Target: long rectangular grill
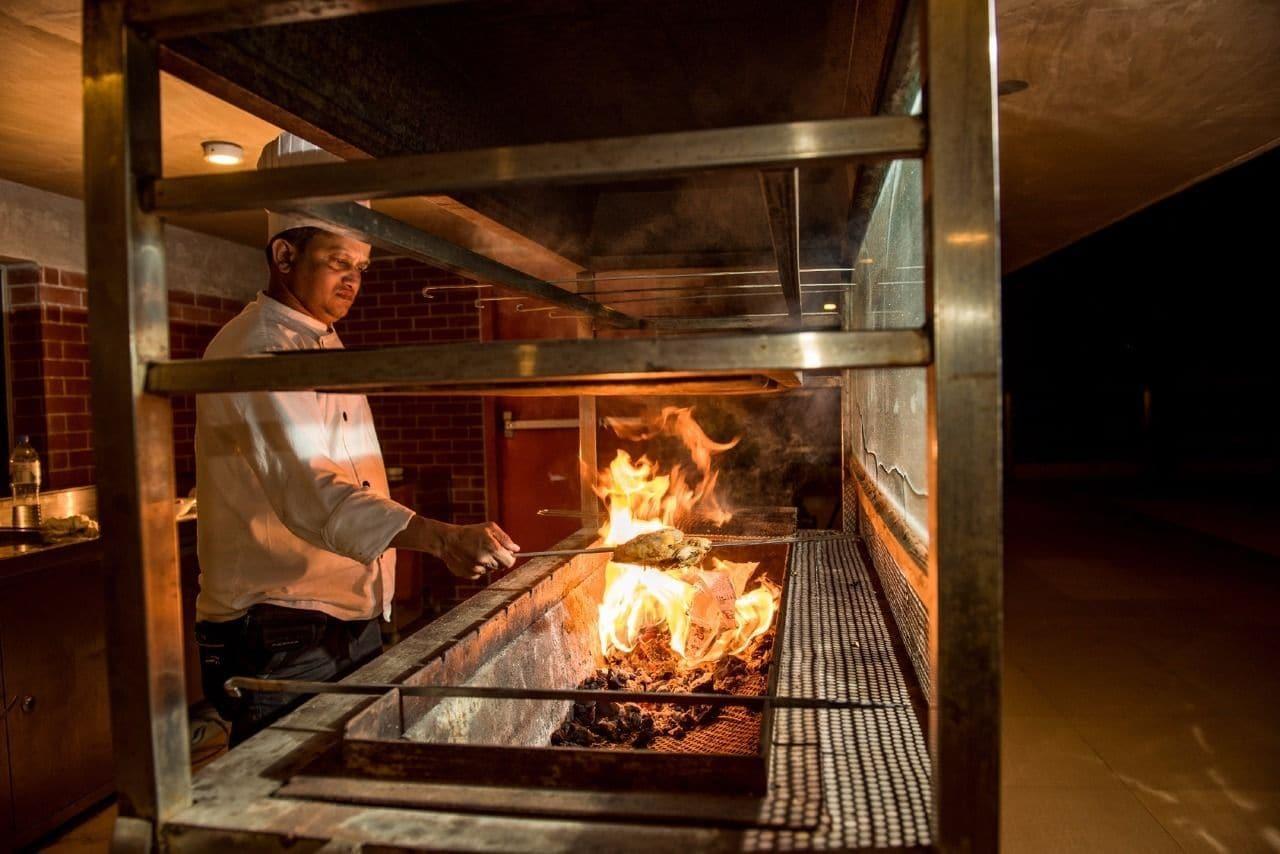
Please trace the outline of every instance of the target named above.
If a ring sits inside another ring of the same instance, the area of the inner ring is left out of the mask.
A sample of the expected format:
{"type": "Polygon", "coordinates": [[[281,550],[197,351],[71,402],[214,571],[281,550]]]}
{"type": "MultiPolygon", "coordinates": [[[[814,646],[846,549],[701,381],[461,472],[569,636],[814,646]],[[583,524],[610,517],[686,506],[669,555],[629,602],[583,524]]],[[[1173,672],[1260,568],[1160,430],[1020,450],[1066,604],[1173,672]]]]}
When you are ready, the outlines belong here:
{"type": "MultiPolygon", "coordinates": [[[[777,695],[863,702],[873,707],[857,709],[776,709],[768,745],[767,790],[757,797],[654,791],[617,793],[575,791],[568,782],[550,791],[502,785],[464,785],[405,779],[352,779],[353,767],[334,766],[332,755],[306,768],[277,793],[277,797],[454,810],[596,820],[653,820],[732,828],[746,850],[879,848],[930,844],[929,767],[927,746],[867,569],[855,542],[813,538],[793,546],[778,645],[782,653],[775,689],[777,695]]],[[[518,601],[570,615],[574,590],[588,596],[597,565],[568,565],[541,572],[518,601]],[[550,584],[562,585],[558,601],[539,597],[551,592],[550,584]],[[560,577],[563,571],[582,574],[584,580],[560,577]]],[[[382,714],[367,709],[357,729],[365,735],[378,735],[375,723],[387,724],[389,708],[424,720],[422,698],[382,698],[382,714]]],[[[691,734],[679,748],[695,759],[710,759],[704,749],[723,757],[738,732],[728,719],[722,731],[706,730],[707,744],[691,734]]],[[[492,618],[476,628],[504,648],[521,641],[525,630],[505,638],[492,618]]],[[[447,667],[441,656],[428,665],[440,674],[463,665],[467,650],[460,645],[447,667]]],[[[499,717],[536,704],[513,701],[483,701],[499,717]],[[496,702],[509,704],[504,712],[492,708],[496,702]]],[[[514,620],[510,601],[494,612],[514,620]]],[[[394,725],[380,732],[386,740],[397,737],[394,725]]],[[[378,756],[375,738],[367,758],[378,756]]],[[[639,765],[637,773],[654,773],[639,765]]],[[[559,710],[546,721],[558,721],[559,710]]]]}

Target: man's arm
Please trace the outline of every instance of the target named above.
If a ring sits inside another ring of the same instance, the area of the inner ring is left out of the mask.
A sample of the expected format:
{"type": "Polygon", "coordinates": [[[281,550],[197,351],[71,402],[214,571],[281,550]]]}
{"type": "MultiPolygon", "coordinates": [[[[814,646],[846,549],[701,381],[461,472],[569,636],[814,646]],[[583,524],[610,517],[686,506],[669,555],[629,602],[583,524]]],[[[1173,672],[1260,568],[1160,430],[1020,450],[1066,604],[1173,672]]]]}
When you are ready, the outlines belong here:
{"type": "Polygon", "coordinates": [[[391,499],[376,494],[356,483],[349,471],[328,456],[328,443],[323,414],[315,392],[255,392],[210,396],[210,413],[218,415],[218,428],[229,430],[277,516],[292,533],[310,544],[370,564],[391,545],[436,554],[455,574],[471,578],[495,568],[514,564],[514,543],[495,525],[456,526],[427,519],[391,499]]]}
{"type": "Polygon", "coordinates": [[[404,529],[392,539],[391,545],[395,547],[428,552],[441,558],[452,573],[464,578],[473,579],[489,571],[512,566],[519,548],[501,528],[492,522],[473,525],[453,525],[415,515],[404,529]]]}

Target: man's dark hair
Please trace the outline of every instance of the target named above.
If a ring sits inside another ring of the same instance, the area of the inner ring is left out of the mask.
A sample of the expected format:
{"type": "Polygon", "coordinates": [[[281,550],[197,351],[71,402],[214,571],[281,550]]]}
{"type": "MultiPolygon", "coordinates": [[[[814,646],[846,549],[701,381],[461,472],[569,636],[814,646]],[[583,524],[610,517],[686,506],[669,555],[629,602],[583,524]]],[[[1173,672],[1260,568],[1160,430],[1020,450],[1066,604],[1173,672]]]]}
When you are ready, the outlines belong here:
{"type": "Polygon", "coordinates": [[[282,231],[275,235],[269,240],[265,249],[265,253],[269,266],[274,269],[274,260],[272,248],[276,240],[283,239],[290,243],[298,252],[302,252],[312,238],[324,230],[313,226],[301,226],[282,231]]]}

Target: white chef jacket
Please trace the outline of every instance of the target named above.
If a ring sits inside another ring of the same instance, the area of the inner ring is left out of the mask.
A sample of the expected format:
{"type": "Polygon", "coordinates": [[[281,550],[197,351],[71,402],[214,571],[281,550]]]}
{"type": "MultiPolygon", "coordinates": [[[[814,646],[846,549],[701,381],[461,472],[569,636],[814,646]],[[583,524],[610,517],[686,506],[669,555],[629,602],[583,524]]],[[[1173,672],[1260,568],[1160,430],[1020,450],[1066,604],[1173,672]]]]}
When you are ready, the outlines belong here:
{"type": "MultiPolygon", "coordinates": [[[[251,605],[262,603],[320,611],[342,620],[368,619],[380,613],[388,620],[394,589],[395,552],[388,545],[408,525],[414,511],[391,500],[384,465],[366,396],[305,391],[208,394],[197,397],[196,444],[200,589],[196,605],[199,620],[225,621],[241,617],[251,605]]],[[[204,353],[205,358],[228,358],[287,350],[343,348],[336,331],[315,319],[262,293],[218,332],[204,353]]]]}

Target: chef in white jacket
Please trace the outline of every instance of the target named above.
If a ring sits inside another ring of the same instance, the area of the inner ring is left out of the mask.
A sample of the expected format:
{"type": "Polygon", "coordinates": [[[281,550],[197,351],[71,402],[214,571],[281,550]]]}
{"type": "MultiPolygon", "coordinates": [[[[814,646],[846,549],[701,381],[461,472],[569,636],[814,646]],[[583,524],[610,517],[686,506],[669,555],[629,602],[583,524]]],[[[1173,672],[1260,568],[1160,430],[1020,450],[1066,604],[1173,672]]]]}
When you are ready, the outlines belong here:
{"type": "MultiPolygon", "coordinates": [[[[266,726],[297,704],[291,695],[254,693],[232,700],[221,686],[232,675],[313,680],[334,680],[381,652],[377,617],[389,618],[394,586],[395,547],[423,551],[439,556],[453,573],[466,578],[513,565],[518,547],[496,524],[457,526],[425,518],[389,498],[388,482],[369,406],[364,395],[303,392],[211,394],[198,397],[196,443],[200,579],[196,633],[201,649],[204,692],[223,717],[231,721],[233,746],[266,726]]],[[[342,348],[334,324],[346,315],[359,292],[371,247],[299,216],[268,212],[269,287],[218,332],[205,352],[205,358],[226,358],[281,351],[342,348]]],[[[265,147],[258,168],[272,168],[337,159],[287,132],[265,147]]]]}

